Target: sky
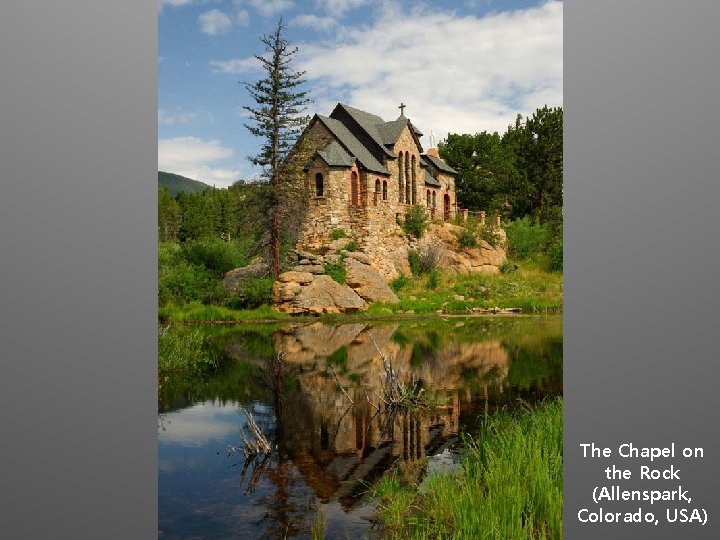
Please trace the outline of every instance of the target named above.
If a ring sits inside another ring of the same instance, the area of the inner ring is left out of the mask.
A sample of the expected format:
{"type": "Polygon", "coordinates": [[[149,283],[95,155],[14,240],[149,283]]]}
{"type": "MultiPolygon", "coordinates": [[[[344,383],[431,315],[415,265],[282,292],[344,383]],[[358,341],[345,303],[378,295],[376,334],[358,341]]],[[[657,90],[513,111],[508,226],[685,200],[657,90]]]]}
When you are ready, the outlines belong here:
{"type": "Polygon", "coordinates": [[[449,133],[505,132],[519,114],[531,117],[537,108],[562,106],[563,41],[562,34],[563,2],[551,0],[457,0],[435,1],[399,0],[158,0],[158,170],[172,172],[222,188],[261,173],[247,158],[258,153],[262,142],[242,125],[249,120],[243,106],[254,105],[242,82],[252,83],[264,77],[255,55],[265,52],[260,37],[273,31],[282,16],[288,41],[299,49],[292,62],[296,71],[306,71],[304,88],[314,100],[306,113],[329,115],[338,102],[393,120],[400,115],[399,103],[405,103],[404,113],[423,134],[420,144],[429,149],[431,131],[437,141],[443,141],[449,133]]]}

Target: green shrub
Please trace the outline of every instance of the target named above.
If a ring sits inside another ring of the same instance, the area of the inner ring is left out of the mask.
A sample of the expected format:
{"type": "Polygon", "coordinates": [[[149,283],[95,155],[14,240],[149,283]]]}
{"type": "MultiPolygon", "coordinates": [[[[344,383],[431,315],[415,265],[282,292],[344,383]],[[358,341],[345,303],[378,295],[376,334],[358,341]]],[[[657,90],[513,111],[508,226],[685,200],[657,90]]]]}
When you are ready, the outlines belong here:
{"type": "Polygon", "coordinates": [[[190,264],[182,260],[177,266],[161,268],[158,277],[158,297],[159,305],[164,305],[170,303],[184,303],[196,301],[204,302],[217,295],[217,281],[211,272],[202,266],[190,264]]]}
{"type": "Polygon", "coordinates": [[[562,242],[556,244],[549,250],[548,257],[548,266],[551,271],[563,271],[563,246],[562,242]]]}
{"type": "Polygon", "coordinates": [[[330,276],[333,280],[342,285],[346,283],[346,270],[343,266],[339,265],[331,264],[326,264],[324,268],[325,268],[325,273],[330,276]]]}
{"type": "Polygon", "coordinates": [[[353,252],[356,251],[358,246],[356,241],[354,240],[352,241],[346,245],[344,249],[349,252],[353,252]]]}
{"type": "Polygon", "coordinates": [[[402,224],[404,231],[408,234],[420,239],[428,226],[428,217],[424,208],[418,205],[414,205],[406,211],[404,221],[402,224]]]}
{"type": "Polygon", "coordinates": [[[476,233],[467,228],[463,228],[457,235],[459,245],[464,248],[473,248],[477,247],[478,243],[476,233]]]}
{"type": "Polygon", "coordinates": [[[332,240],[336,240],[347,237],[347,235],[344,229],[340,228],[336,229],[332,231],[330,236],[332,240]]]}
{"type": "Polygon", "coordinates": [[[395,292],[397,292],[410,283],[410,279],[403,274],[401,274],[389,283],[390,288],[395,292]]]}
{"type": "Polygon", "coordinates": [[[533,220],[527,216],[511,223],[506,226],[506,230],[508,242],[508,251],[511,256],[517,259],[526,260],[544,251],[547,247],[550,240],[550,231],[547,225],[533,220]]]}
{"type": "Polygon", "coordinates": [[[507,259],[505,259],[501,264],[499,269],[502,274],[508,274],[515,271],[516,268],[514,264],[512,263],[507,259]]]}
{"type": "Polygon", "coordinates": [[[434,269],[429,272],[427,280],[427,289],[433,290],[437,288],[439,284],[440,279],[440,275],[437,269],[434,269]]]}
{"type": "Polygon", "coordinates": [[[236,309],[254,309],[264,305],[269,305],[272,291],[273,281],[271,278],[249,278],[242,281],[239,285],[235,305],[229,305],[236,309]]]}
{"type": "Polygon", "coordinates": [[[408,253],[408,260],[412,275],[417,278],[421,273],[421,255],[417,251],[411,250],[408,253]]]}
{"type": "Polygon", "coordinates": [[[199,265],[203,266],[212,272],[218,277],[230,270],[239,267],[244,266],[247,262],[244,249],[237,242],[227,242],[218,238],[206,238],[199,240],[191,240],[184,242],[181,246],[182,254],[186,261],[194,265],[199,265]]]}

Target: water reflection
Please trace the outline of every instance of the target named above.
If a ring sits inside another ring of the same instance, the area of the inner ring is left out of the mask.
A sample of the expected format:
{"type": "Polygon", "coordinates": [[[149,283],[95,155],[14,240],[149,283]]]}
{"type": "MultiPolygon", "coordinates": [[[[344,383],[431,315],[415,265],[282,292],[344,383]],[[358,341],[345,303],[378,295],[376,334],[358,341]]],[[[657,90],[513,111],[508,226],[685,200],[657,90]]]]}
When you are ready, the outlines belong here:
{"type": "Polygon", "coordinates": [[[373,512],[363,495],[369,485],[393,466],[407,482],[420,482],[427,470],[449,466],[460,431],[473,431],[483,410],[510,404],[520,399],[530,402],[562,391],[562,330],[560,317],[541,319],[455,320],[384,324],[294,324],[270,329],[246,327],[219,331],[212,339],[226,359],[219,372],[201,383],[170,384],[160,403],[165,425],[159,432],[160,484],[160,523],[163,537],[186,538],[199,534],[206,538],[262,536],[272,538],[307,537],[317,508],[322,505],[328,517],[328,537],[360,537],[371,527],[366,518],[373,512]],[[238,444],[239,427],[245,423],[239,404],[247,405],[275,448],[272,457],[241,474],[242,455],[227,457],[224,446],[238,444]],[[442,401],[442,406],[430,411],[386,410],[383,390],[386,371],[383,358],[390,359],[400,382],[417,386],[442,401]],[[214,492],[197,487],[209,483],[221,486],[229,478],[234,478],[234,487],[214,492]],[[166,504],[189,484],[196,486],[179,505],[166,504]],[[197,521],[199,506],[210,514],[188,528],[184,513],[191,512],[197,521]],[[208,470],[191,474],[204,458],[208,470]]]}

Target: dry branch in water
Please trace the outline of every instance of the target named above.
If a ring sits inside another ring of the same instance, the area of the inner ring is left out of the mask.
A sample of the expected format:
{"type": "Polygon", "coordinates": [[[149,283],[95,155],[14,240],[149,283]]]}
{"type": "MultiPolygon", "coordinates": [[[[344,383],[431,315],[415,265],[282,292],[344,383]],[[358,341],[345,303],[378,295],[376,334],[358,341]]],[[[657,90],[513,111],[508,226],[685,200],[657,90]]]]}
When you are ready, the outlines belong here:
{"type": "Polygon", "coordinates": [[[255,421],[253,415],[243,407],[240,408],[246,416],[248,424],[248,429],[250,433],[250,437],[247,436],[242,426],[240,428],[240,436],[245,446],[239,448],[232,446],[228,446],[228,450],[229,454],[233,454],[240,450],[244,453],[246,460],[254,458],[260,455],[269,455],[271,452],[271,446],[255,421]]]}

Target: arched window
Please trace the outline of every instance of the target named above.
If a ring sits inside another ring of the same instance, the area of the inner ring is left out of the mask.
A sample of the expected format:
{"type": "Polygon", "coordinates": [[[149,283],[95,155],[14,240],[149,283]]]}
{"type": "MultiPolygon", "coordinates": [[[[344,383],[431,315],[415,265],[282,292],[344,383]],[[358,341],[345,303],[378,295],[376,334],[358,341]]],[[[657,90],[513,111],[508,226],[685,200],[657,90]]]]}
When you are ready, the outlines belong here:
{"type": "Polygon", "coordinates": [[[427,190],[426,197],[426,206],[429,207],[431,206],[431,195],[430,190],[427,190]]]}
{"type": "Polygon", "coordinates": [[[323,197],[324,195],[324,183],[323,176],[320,172],[315,175],[315,188],[316,196],[319,197],[323,197]]]}
{"type": "Polygon", "coordinates": [[[412,185],[411,189],[412,193],[411,195],[412,199],[412,204],[415,205],[416,203],[416,191],[417,193],[416,186],[416,158],[413,154],[411,164],[411,171],[412,185]]]}
{"type": "Polygon", "coordinates": [[[404,202],[404,184],[403,179],[404,175],[403,154],[401,151],[398,155],[398,182],[399,202],[404,202]]]}
{"type": "Polygon", "coordinates": [[[375,183],[374,198],[374,204],[377,205],[377,203],[381,196],[381,184],[379,179],[376,179],[375,183]]]}
{"type": "Polygon", "coordinates": [[[382,184],[382,198],[383,200],[387,200],[387,181],[384,180],[382,184]]]}
{"type": "Polygon", "coordinates": [[[432,206],[435,207],[436,207],[436,193],[433,189],[432,196],[432,206]]]}
{"type": "Polygon", "coordinates": [[[408,158],[408,152],[406,152],[404,161],[405,169],[405,202],[409,205],[411,202],[411,194],[410,171],[410,162],[408,158]]]}
{"type": "Polygon", "coordinates": [[[354,171],[352,171],[351,176],[351,204],[354,206],[360,206],[359,193],[359,182],[357,173],[354,171]]]}

